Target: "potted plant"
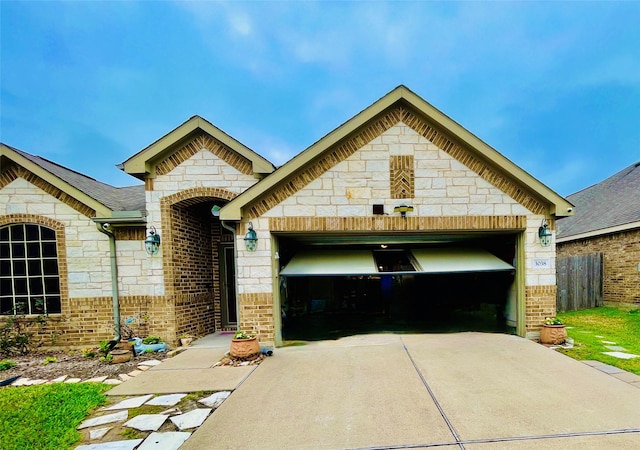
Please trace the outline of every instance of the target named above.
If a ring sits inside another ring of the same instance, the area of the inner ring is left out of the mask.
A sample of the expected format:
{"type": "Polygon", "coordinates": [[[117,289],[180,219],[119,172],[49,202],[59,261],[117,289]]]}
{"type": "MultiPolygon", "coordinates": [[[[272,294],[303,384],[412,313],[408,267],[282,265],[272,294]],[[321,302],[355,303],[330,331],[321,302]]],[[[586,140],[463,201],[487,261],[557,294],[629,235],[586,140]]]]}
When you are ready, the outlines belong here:
{"type": "Polygon", "coordinates": [[[229,353],[232,358],[241,359],[250,359],[260,354],[260,348],[257,336],[254,334],[250,334],[240,330],[238,330],[232,339],[229,353]]]}
{"type": "Polygon", "coordinates": [[[120,323],[120,340],[119,349],[125,350],[132,351],[136,335],[131,325],[135,322],[135,317],[131,317],[120,323]]]}
{"type": "Polygon", "coordinates": [[[544,320],[540,335],[540,341],[542,344],[553,345],[558,345],[564,343],[567,337],[567,334],[565,326],[559,318],[555,317],[548,317],[544,320]]]}
{"type": "Polygon", "coordinates": [[[185,347],[190,345],[193,340],[193,337],[190,335],[185,333],[180,336],[180,340],[181,346],[185,347]]]}
{"type": "Polygon", "coordinates": [[[159,337],[154,336],[150,336],[143,339],[137,337],[134,339],[134,343],[133,348],[135,353],[139,354],[141,353],[158,352],[162,352],[168,349],[168,345],[159,337]]]}

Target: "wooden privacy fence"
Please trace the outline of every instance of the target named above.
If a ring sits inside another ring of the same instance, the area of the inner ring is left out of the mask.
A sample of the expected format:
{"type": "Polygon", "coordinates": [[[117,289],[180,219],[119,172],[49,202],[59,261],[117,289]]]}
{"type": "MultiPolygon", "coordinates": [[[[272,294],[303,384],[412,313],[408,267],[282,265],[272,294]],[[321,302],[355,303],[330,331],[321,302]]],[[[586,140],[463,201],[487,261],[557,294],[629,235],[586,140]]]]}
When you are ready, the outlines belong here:
{"type": "Polygon", "coordinates": [[[603,305],[603,252],[559,258],[556,261],[557,283],[557,311],[561,312],[592,308],[603,305]]]}

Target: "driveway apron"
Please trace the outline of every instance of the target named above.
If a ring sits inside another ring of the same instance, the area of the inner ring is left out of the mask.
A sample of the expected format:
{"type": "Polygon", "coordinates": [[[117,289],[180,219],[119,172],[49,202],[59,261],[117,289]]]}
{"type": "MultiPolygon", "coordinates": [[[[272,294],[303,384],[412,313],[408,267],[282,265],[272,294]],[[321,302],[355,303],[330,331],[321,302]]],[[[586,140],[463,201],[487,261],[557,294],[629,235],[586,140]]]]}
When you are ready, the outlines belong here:
{"type": "Polygon", "coordinates": [[[640,448],[640,389],[530,341],[513,336],[475,333],[441,335],[367,335],[277,349],[274,356],[264,361],[183,445],[182,449],[221,448],[301,449],[396,448],[492,449],[531,448],[565,449],[640,448]]]}

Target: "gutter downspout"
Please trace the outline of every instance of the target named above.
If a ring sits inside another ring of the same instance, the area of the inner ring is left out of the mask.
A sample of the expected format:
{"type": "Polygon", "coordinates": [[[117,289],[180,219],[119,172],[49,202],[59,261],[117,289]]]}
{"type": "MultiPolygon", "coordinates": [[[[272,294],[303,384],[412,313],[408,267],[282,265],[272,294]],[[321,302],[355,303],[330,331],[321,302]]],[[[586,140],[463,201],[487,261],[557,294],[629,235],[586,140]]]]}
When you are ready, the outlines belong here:
{"type": "MultiPolygon", "coordinates": [[[[231,232],[233,236],[234,250],[234,272],[236,275],[234,278],[236,297],[235,301],[236,305],[237,310],[237,300],[238,286],[237,277],[238,271],[237,262],[238,258],[237,245],[237,236],[235,227],[228,225],[226,221],[219,221],[223,227],[231,232]]],[[[240,321],[238,315],[237,325],[237,329],[240,330],[240,321]]]]}
{"type": "Polygon", "coordinates": [[[115,335],[113,339],[115,341],[119,341],[121,336],[120,329],[120,314],[119,301],[118,278],[116,255],[115,235],[113,233],[111,225],[108,223],[96,223],[97,228],[101,233],[105,234],[109,237],[110,257],[111,274],[113,307],[114,319],[114,325],[115,335]]]}

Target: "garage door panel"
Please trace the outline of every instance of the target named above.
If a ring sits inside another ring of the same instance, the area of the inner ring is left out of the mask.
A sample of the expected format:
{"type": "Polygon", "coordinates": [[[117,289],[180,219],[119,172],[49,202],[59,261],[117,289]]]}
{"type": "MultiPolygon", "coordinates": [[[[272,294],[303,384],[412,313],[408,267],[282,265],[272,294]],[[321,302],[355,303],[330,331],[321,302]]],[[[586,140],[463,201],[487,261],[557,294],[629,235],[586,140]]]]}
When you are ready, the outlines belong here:
{"type": "Polygon", "coordinates": [[[426,248],[411,250],[417,264],[417,272],[422,273],[450,273],[473,272],[484,272],[505,271],[516,270],[513,266],[503,261],[487,251],[480,249],[450,248],[426,248]]]}
{"type": "Polygon", "coordinates": [[[303,251],[297,253],[280,273],[280,275],[287,276],[338,276],[361,275],[368,275],[377,273],[376,265],[371,251],[365,250],[345,250],[325,250],[303,251]]]}

